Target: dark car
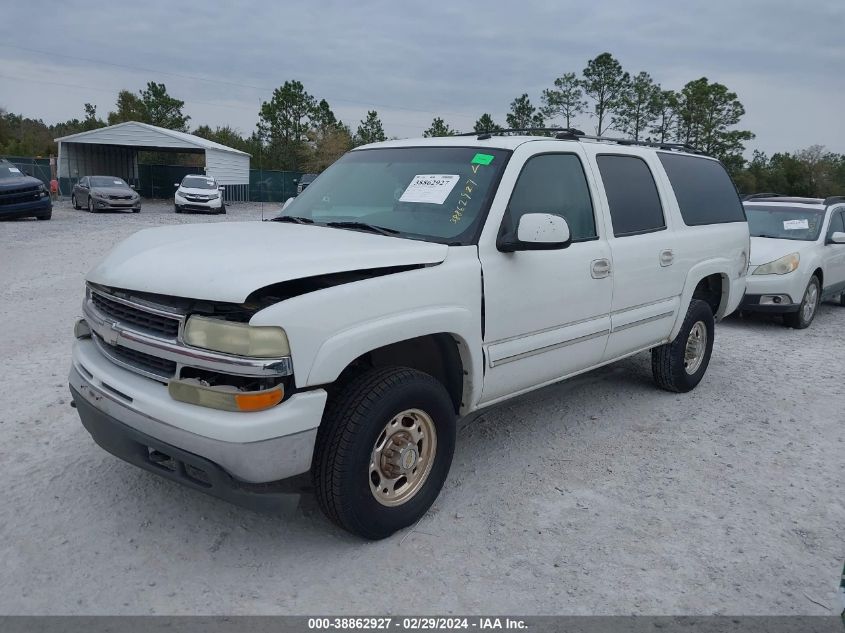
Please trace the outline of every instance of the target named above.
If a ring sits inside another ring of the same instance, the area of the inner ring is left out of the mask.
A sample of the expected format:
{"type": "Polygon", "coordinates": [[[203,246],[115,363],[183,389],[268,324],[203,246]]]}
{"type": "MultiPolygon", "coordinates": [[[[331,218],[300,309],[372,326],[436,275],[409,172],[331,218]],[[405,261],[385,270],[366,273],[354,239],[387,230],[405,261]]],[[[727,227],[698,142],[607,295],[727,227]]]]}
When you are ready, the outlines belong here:
{"type": "Polygon", "coordinates": [[[299,179],[297,187],[297,195],[299,194],[309,185],[317,178],[318,174],[311,173],[307,173],[302,175],[299,179]]]}
{"type": "Polygon", "coordinates": [[[139,194],[132,189],[122,178],[110,176],[85,176],[74,185],[72,193],[71,200],[74,209],[86,208],[90,212],[117,210],[130,210],[134,213],[140,212],[141,203],[139,194]]]}
{"type": "Polygon", "coordinates": [[[7,160],[0,159],[0,218],[11,218],[34,217],[40,220],[50,220],[52,213],[52,202],[46,186],[39,180],[24,173],[7,160]]]}

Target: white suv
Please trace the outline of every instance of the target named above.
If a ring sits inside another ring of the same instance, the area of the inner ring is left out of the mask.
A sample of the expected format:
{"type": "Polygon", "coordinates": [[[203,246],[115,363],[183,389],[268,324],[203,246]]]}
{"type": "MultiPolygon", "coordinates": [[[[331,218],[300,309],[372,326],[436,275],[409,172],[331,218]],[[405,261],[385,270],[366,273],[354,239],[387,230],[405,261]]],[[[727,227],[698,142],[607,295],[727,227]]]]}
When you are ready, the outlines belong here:
{"type": "Polygon", "coordinates": [[[182,213],[186,211],[205,212],[220,214],[225,214],[226,210],[223,198],[224,192],[224,187],[220,186],[212,176],[197,174],[191,174],[184,177],[180,183],[175,183],[177,189],[174,195],[174,209],[176,213],[182,213]]]}
{"type": "Polygon", "coordinates": [[[801,329],[810,325],[822,300],[835,299],[845,306],[845,197],[833,197],[825,199],[784,197],[762,194],[747,197],[744,204],[751,234],[751,254],[747,293],[741,306],[742,312],[758,312],[782,314],[786,325],[801,329]]]}
{"type": "Polygon", "coordinates": [[[452,462],[457,417],[648,349],[657,386],[680,393],[696,387],[707,369],[714,340],[714,321],[736,310],[744,293],[750,240],[742,204],[721,163],[668,145],[656,147],[609,142],[564,129],[555,138],[520,136],[430,138],[386,142],[354,149],[329,168],[273,221],[162,227],[140,231],[117,246],[88,276],[83,319],[78,323],[69,384],[83,425],[103,448],[128,461],[190,486],[232,500],[266,506],[283,487],[281,480],[309,471],[322,509],[339,525],[366,538],[381,538],[420,519],[438,495],[452,462]]]}

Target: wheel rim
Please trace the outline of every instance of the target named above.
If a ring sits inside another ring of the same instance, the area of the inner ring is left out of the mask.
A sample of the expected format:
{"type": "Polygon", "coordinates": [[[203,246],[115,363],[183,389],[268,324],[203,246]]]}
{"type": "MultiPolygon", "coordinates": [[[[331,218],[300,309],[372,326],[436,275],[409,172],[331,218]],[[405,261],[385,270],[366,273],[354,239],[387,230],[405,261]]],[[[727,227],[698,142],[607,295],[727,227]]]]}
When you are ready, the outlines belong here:
{"type": "Polygon", "coordinates": [[[702,365],[706,353],[707,343],[707,330],[703,321],[697,321],[692,327],[688,336],[684,356],[684,366],[687,374],[691,375],[696,373],[702,365]]]}
{"type": "Polygon", "coordinates": [[[802,319],[806,324],[812,319],[818,302],[818,289],[816,284],[812,282],[808,285],[803,301],[801,309],[802,313],[802,319]]]}
{"type": "Polygon", "coordinates": [[[369,466],[368,478],[371,491],[377,501],[386,506],[397,506],[405,503],[417,494],[429,476],[436,454],[437,440],[434,422],[428,414],[418,409],[408,409],[398,414],[388,421],[376,440],[371,455],[369,466]]]}

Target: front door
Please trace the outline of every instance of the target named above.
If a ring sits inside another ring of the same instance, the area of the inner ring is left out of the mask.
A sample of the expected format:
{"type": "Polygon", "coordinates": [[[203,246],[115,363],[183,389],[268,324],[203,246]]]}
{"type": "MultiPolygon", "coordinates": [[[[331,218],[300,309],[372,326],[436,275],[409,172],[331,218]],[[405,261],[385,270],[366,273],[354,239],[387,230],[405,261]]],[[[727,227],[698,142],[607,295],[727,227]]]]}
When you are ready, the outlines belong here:
{"type": "MultiPolygon", "coordinates": [[[[591,367],[601,360],[610,329],[610,311],[612,290],[610,249],[596,220],[592,202],[595,193],[588,184],[581,153],[556,151],[531,155],[518,174],[506,174],[502,188],[509,177],[517,179],[503,216],[500,231],[514,232],[520,217],[527,213],[549,213],[564,217],[569,225],[573,241],[567,248],[555,250],[499,252],[490,238],[480,242],[479,249],[483,272],[485,376],[481,402],[488,403],[591,367]]],[[[511,163],[522,164],[518,149],[511,163]]]]}
{"type": "Polygon", "coordinates": [[[824,292],[825,298],[837,298],[840,294],[845,293],[845,244],[831,243],[832,233],[839,232],[845,232],[845,210],[841,209],[833,212],[826,236],[824,248],[824,256],[826,267],[824,282],[824,292]]]}

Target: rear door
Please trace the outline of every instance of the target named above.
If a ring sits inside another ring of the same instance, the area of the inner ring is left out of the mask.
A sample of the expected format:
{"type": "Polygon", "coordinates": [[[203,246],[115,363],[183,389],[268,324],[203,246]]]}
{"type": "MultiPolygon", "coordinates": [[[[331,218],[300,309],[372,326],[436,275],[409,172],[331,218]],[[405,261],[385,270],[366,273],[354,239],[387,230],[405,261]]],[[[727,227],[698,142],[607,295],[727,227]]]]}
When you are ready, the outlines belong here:
{"type": "Polygon", "coordinates": [[[610,328],[611,280],[607,274],[610,268],[610,252],[603,229],[594,212],[595,185],[588,182],[583,151],[576,143],[528,142],[516,150],[504,175],[479,244],[479,254],[483,268],[485,373],[482,401],[486,403],[550,382],[595,365],[601,361],[610,328]],[[573,242],[564,249],[509,252],[500,252],[495,245],[498,233],[514,231],[520,217],[527,213],[548,213],[565,217],[570,227],[573,242]]]}
{"type": "Polygon", "coordinates": [[[663,199],[667,194],[659,190],[650,163],[654,156],[616,153],[596,153],[595,158],[596,169],[604,186],[602,196],[610,228],[608,237],[613,263],[612,273],[613,291],[610,337],[604,356],[605,361],[664,342],[670,334],[678,312],[685,273],[676,263],[677,258],[668,206],[663,199]]]}

